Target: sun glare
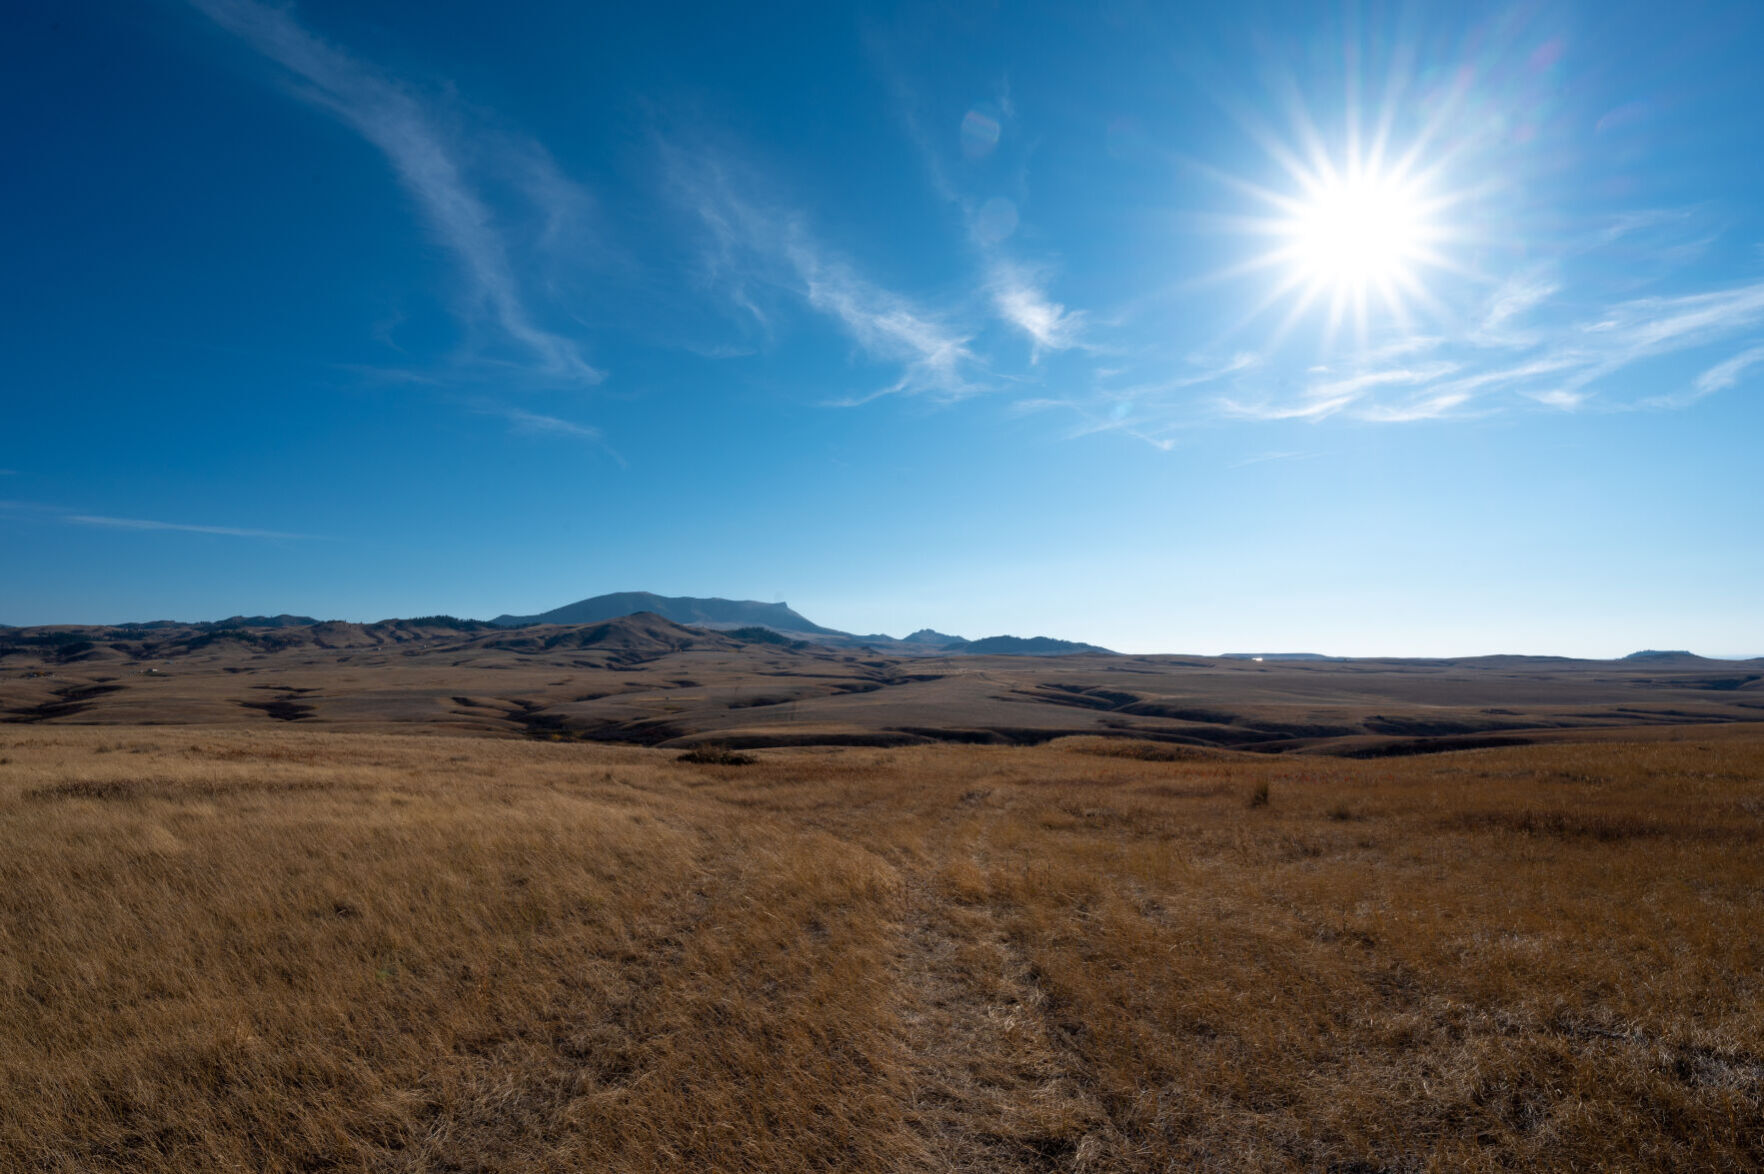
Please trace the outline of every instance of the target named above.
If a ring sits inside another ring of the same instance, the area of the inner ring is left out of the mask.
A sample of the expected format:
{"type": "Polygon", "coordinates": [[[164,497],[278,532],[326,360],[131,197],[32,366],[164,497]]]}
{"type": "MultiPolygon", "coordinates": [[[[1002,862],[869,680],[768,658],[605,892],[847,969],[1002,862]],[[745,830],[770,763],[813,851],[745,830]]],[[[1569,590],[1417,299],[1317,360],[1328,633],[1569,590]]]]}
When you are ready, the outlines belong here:
{"type": "Polygon", "coordinates": [[[1292,304],[1274,335],[1277,340],[1315,305],[1327,307],[1326,340],[1346,325],[1361,343],[1386,325],[1406,326],[1417,308],[1438,315],[1444,310],[1428,286],[1440,270],[1463,272],[1441,251],[1448,242],[1461,238],[1464,194],[1443,188],[1444,159],[1422,160],[1430,136],[1424,134],[1400,150],[1389,140],[1387,115],[1369,137],[1351,130],[1333,151],[1306,114],[1295,115],[1296,135],[1289,141],[1265,132],[1254,135],[1288,179],[1285,191],[1226,175],[1226,182],[1265,206],[1264,213],[1235,217],[1236,227],[1270,242],[1259,254],[1223,272],[1225,276],[1265,269],[1276,274],[1274,285],[1244,319],[1246,323],[1277,302],[1290,298],[1292,304]]]}
{"type": "Polygon", "coordinates": [[[1421,258],[1426,232],[1421,205],[1415,194],[1387,178],[1374,175],[1339,180],[1321,188],[1294,213],[1287,228],[1291,238],[1291,260],[1309,282],[1356,291],[1370,285],[1385,286],[1411,278],[1410,266],[1421,258]]]}
{"type": "Polygon", "coordinates": [[[1284,273],[1268,301],[1296,291],[1297,301],[1286,318],[1288,327],[1313,303],[1327,303],[1330,335],[1348,319],[1363,342],[1375,316],[1405,322],[1413,305],[1431,301],[1422,279],[1422,269],[1445,264],[1433,246],[1444,235],[1435,217],[1446,203],[1431,197],[1421,182],[1402,167],[1382,168],[1374,155],[1373,159],[1349,159],[1343,167],[1318,158],[1311,168],[1290,168],[1299,193],[1269,197],[1278,214],[1260,222],[1259,229],[1278,242],[1254,264],[1273,267],[1284,273]]]}

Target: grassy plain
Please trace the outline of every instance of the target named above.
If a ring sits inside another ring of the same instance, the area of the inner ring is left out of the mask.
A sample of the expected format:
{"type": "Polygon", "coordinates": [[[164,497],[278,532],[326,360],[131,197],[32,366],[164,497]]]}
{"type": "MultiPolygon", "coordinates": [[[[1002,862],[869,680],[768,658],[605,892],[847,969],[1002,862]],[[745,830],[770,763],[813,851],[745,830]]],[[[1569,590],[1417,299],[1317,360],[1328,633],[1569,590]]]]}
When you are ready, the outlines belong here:
{"type": "Polygon", "coordinates": [[[758,1171],[1746,1169],[1764,1168],[1764,739],[1742,726],[1690,727],[1644,743],[1547,744],[1378,760],[1265,755],[1078,737],[1037,746],[769,749],[748,766],[690,763],[663,749],[410,734],[346,734],[280,722],[272,728],[17,726],[0,730],[0,1168],[9,1171],[758,1171]]]}

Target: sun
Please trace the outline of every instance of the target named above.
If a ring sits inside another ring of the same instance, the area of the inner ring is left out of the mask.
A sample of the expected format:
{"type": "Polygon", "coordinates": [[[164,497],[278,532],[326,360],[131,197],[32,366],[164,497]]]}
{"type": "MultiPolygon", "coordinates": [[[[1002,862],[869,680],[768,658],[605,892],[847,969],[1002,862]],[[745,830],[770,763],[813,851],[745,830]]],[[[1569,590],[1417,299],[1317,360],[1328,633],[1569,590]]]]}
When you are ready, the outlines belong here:
{"type": "Polygon", "coordinates": [[[1305,118],[1294,141],[1282,141],[1270,134],[1257,136],[1286,181],[1277,187],[1214,173],[1262,207],[1259,212],[1241,213],[1225,221],[1267,242],[1263,250],[1219,274],[1227,278],[1252,271],[1273,271],[1275,282],[1242,321],[1245,325],[1273,305],[1290,298],[1292,304],[1272,336],[1278,340],[1314,307],[1327,307],[1326,346],[1347,326],[1360,344],[1390,328],[1408,329],[1417,310],[1438,317],[1445,312],[1429,287],[1444,271],[1463,272],[1449,257],[1450,243],[1462,237],[1465,193],[1445,186],[1443,159],[1425,160],[1424,139],[1397,151],[1383,128],[1369,139],[1351,131],[1333,152],[1305,118]]]}
{"type": "Polygon", "coordinates": [[[1321,184],[1291,213],[1282,233],[1289,238],[1288,259],[1306,282],[1360,295],[1370,286],[1383,290],[1413,282],[1413,268],[1427,258],[1428,238],[1432,235],[1426,219],[1425,201],[1421,194],[1383,174],[1337,176],[1321,184]]]}
{"type": "Polygon", "coordinates": [[[1290,166],[1289,174],[1297,190],[1289,194],[1264,193],[1274,214],[1257,221],[1256,231],[1272,238],[1273,246],[1253,263],[1256,268],[1272,267],[1284,273],[1264,305],[1296,291],[1297,298],[1282,327],[1282,332],[1315,303],[1328,304],[1328,336],[1350,319],[1361,342],[1378,318],[1406,325],[1412,308],[1432,302],[1424,280],[1429,269],[1447,265],[1437,246],[1446,235],[1440,214],[1451,202],[1430,192],[1425,178],[1403,164],[1384,166],[1379,155],[1334,161],[1317,152],[1306,166],[1290,166]]]}

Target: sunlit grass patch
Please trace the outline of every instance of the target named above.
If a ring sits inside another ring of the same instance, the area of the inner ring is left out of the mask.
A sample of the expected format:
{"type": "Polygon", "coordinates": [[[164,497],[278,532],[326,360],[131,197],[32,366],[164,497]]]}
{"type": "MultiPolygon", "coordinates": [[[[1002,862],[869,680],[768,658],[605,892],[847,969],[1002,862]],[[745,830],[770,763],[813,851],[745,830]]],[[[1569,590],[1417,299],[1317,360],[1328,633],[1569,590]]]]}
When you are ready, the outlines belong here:
{"type": "Polygon", "coordinates": [[[1059,746],[770,751],[737,771],[676,760],[677,752],[577,744],[329,734],[294,728],[268,733],[139,731],[140,753],[92,755],[117,736],[73,729],[0,740],[0,1168],[56,1170],[566,1169],[867,1170],[1062,1168],[1754,1168],[1764,1160],[1764,860],[1764,747],[1746,740],[1529,747],[1379,761],[1099,755],[1059,746]]]}

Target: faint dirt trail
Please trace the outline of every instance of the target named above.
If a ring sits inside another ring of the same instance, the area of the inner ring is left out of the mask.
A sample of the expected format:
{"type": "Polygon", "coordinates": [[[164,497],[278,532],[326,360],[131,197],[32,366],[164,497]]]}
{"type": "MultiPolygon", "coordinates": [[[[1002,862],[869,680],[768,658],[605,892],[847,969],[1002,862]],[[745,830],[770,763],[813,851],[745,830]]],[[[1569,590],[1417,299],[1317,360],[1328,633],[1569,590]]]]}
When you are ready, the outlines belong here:
{"type": "MultiPolygon", "coordinates": [[[[936,877],[907,869],[907,919],[903,927],[899,973],[905,1003],[902,1018],[912,1059],[914,1095],[909,1116],[942,1171],[1099,1171],[1128,1168],[1119,1161],[1123,1140],[1110,1124],[1105,1108],[1090,1090],[1083,1059],[1064,1042],[1030,963],[1013,944],[989,903],[954,901],[936,877]]],[[[977,867],[985,868],[983,839],[967,848],[977,867]]]]}

